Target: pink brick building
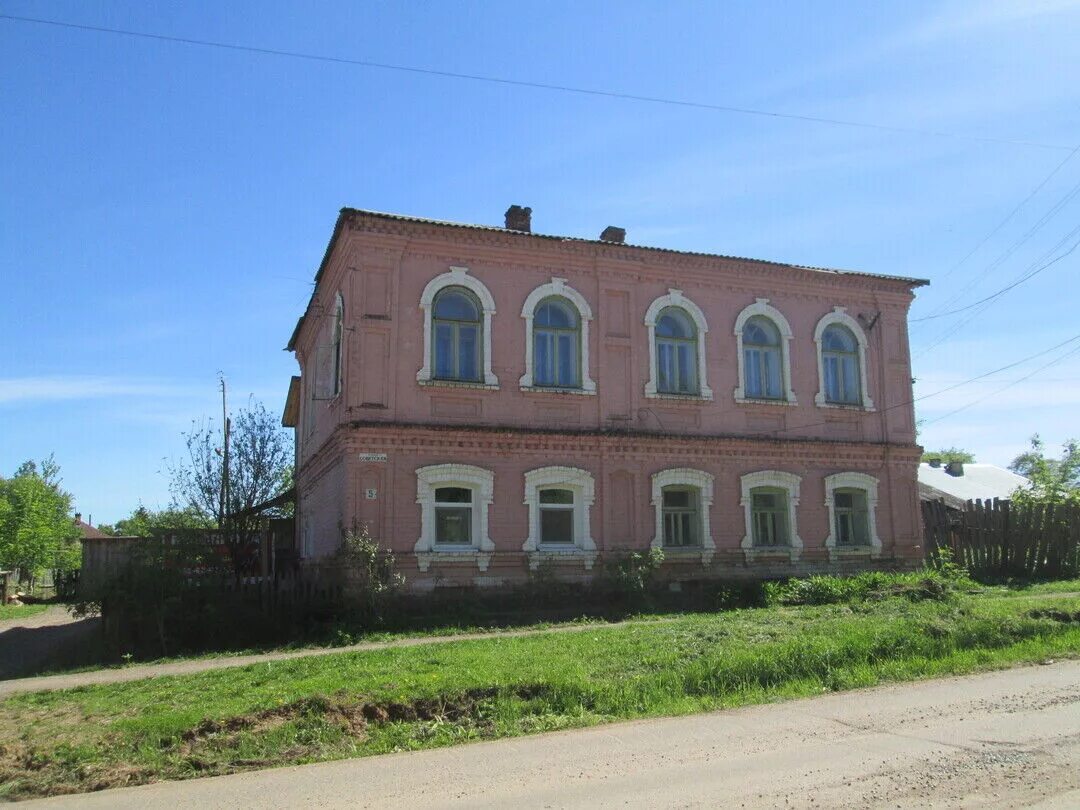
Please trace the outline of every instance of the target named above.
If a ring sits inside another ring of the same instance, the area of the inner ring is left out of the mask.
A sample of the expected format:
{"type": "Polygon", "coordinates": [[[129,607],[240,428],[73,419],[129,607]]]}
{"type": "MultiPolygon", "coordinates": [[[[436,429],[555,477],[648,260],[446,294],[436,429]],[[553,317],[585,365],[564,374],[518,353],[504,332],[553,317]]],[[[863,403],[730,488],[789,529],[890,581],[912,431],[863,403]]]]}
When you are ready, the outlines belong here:
{"type": "Polygon", "coordinates": [[[627,245],[622,230],[608,227],[597,241],[532,234],[529,209],[512,206],[503,228],[459,224],[349,209],[342,210],[318,272],[312,298],[289,343],[302,370],[290,387],[284,422],[297,430],[298,551],[308,561],[334,553],[343,528],[360,523],[397,555],[399,568],[418,590],[439,583],[494,585],[520,580],[547,560],[565,577],[587,577],[605,555],[662,546],[671,578],[746,577],[916,564],[922,559],[907,314],[918,280],[627,245]]]}

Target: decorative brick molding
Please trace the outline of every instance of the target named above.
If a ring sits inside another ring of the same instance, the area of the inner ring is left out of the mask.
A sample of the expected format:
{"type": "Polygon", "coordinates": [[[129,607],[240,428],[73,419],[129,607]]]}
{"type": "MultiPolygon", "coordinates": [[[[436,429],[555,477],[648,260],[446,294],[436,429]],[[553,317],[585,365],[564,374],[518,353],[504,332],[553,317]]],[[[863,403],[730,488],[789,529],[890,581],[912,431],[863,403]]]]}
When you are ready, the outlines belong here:
{"type": "Polygon", "coordinates": [[[797,399],[792,387],[791,362],[791,351],[790,344],[794,335],[789,323],[781,312],[769,304],[769,298],[757,298],[755,302],[742,310],[736,320],[734,330],[737,347],[736,357],[738,372],[738,385],[734,392],[735,402],[766,402],[770,404],[797,405],[797,399]],[[746,377],[743,334],[747,321],[756,316],[764,317],[774,324],[781,336],[781,344],[779,348],[781,356],[782,382],[785,397],[781,400],[746,398],[746,377]]]}
{"type": "Polygon", "coordinates": [[[831,560],[847,555],[869,555],[875,559],[881,556],[882,542],[877,530],[876,514],[878,499],[878,479],[865,473],[853,472],[843,472],[825,476],[825,504],[828,511],[829,533],[824,542],[831,560]],[[870,541],[869,545],[857,546],[842,546],[837,543],[834,494],[836,489],[847,488],[862,490],[866,493],[870,541]]]}
{"type": "Polygon", "coordinates": [[[674,558],[698,556],[703,566],[710,564],[715,552],[715,544],[712,536],[710,516],[714,497],[714,475],[703,471],[689,468],[671,468],[652,474],[652,503],[654,507],[655,523],[655,531],[651,547],[664,549],[665,555],[674,558]],[[701,523],[699,527],[701,534],[701,545],[697,548],[668,548],[663,545],[663,488],[669,486],[689,486],[697,490],[701,523]]]}
{"type": "Polygon", "coordinates": [[[746,562],[750,562],[759,557],[773,555],[786,555],[791,562],[795,562],[801,554],[803,543],[797,531],[797,507],[799,503],[800,476],[783,471],[767,470],[746,474],[741,477],[741,504],[744,510],[745,534],[741,544],[746,562]],[[752,490],[758,487],[770,487],[784,490],[786,494],[788,517],[789,543],[787,546],[756,546],[753,541],[752,510],[752,490]]]}
{"type": "MultiPolygon", "coordinates": [[[[713,400],[713,393],[707,382],[707,370],[705,344],[708,327],[704,313],[694,302],[684,296],[681,290],[670,288],[668,294],[655,299],[647,310],[644,321],[648,335],[649,359],[649,378],[645,387],[645,397],[658,398],[669,396],[658,392],[658,377],[655,333],[656,321],[662,311],[668,307],[679,308],[686,312],[694,322],[697,330],[697,353],[699,392],[696,398],[708,401],[713,400]]],[[[679,399],[694,399],[694,396],[678,396],[679,399]]]]}
{"type": "Polygon", "coordinates": [[[432,371],[432,311],[436,294],[446,287],[459,286],[471,291],[480,300],[482,311],[483,373],[485,387],[498,388],[499,381],[492,369],[492,318],[496,311],[494,298],[485,285],[475,277],[469,275],[468,267],[452,266],[449,271],[433,278],[425,287],[418,306],[423,310],[423,364],[416,376],[417,381],[422,383],[437,384],[441,381],[433,380],[432,371]]]}
{"type": "Polygon", "coordinates": [[[868,341],[863,329],[856,319],[847,314],[845,307],[837,306],[817,323],[814,334],[819,384],[819,390],[815,397],[815,404],[819,407],[831,407],[858,410],[875,411],[874,403],[869,394],[869,383],[867,371],[867,363],[868,341]],[[852,404],[830,403],[826,401],[824,364],[822,350],[822,340],[825,329],[832,324],[839,324],[848,328],[856,339],[858,346],[858,358],[860,374],[861,404],[852,404]]]}
{"type": "Polygon", "coordinates": [[[475,562],[481,571],[486,570],[495,546],[489,535],[488,513],[493,500],[494,472],[476,466],[461,464],[442,464],[417,468],[417,502],[421,507],[421,535],[414,547],[419,569],[426,572],[434,559],[450,562],[461,561],[475,562]],[[473,539],[469,546],[436,544],[435,510],[435,490],[439,487],[463,487],[473,491],[471,535],[473,539]]]}
{"type": "Polygon", "coordinates": [[[537,569],[542,560],[582,559],[586,569],[591,569],[596,558],[596,546],[591,534],[590,511],[595,499],[595,485],[593,475],[584,469],[562,466],[548,466],[525,472],[524,502],[529,508],[529,534],[521,549],[528,554],[530,568],[537,569]],[[551,487],[566,488],[574,493],[573,516],[574,543],[572,547],[561,545],[546,545],[541,542],[539,493],[541,489],[551,487]]]}
{"type": "MultiPolygon", "coordinates": [[[[556,297],[569,301],[578,312],[581,332],[579,365],[581,377],[581,389],[572,389],[575,393],[596,394],[596,385],[589,372],[589,327],[593,317],[591,308],[584,296],[568,285],[566,279],[553,277],[551,282],[535,288],[526,298],[521,314],[526,326],[525,355],[525,372],[518,381],[521,389],[532,390],[534,386],[533,324],[535,311],[538,305],[547,298],[556,297]]],[[[554,389],[545,386],[536,390],[550,391],[554,389]]]]}

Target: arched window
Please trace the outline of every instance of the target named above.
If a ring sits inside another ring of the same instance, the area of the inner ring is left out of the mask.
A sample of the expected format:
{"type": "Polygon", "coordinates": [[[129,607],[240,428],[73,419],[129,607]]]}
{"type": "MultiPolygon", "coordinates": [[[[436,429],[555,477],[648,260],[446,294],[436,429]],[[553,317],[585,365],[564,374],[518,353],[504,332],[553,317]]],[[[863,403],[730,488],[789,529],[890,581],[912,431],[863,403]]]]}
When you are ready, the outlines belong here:
{"type": "Polygon", "coordinates": [[[844,554],[870,554],[875,557],[880,551],[881,540],[877,533],[876,522],[876,511],[878,499],[878,480],[869,474],[854,472],[844,472],[826,476],[825,481],[825,504],[828,510],[830,531],[825,541],[831,559],[844,554]]]}
{"type": "Polygon", "coordinates": [[[783,399],[783,374],[781,341],[779,332],[772,321],[757,315],[749,320],[743,330],[743,346],[745,369],[745,395],[750,398],[773,399],[783,399]]]}
{"type": "Polygon", "coordinates": [[[446,287],[436,295],[433,308],[433,366],[435,379],[471,382],[481,381],[482,324],[480,304],[469,291],[461,287],[446,287]]]}
{"type": "Polygon", "coordinates": [[[492,369],[491,344],[491,328],[496,304],[490,292],[480,280],[470,275],[467,267],[454,267],[427,282],[418,304],[424,313],[423,363],[415,378],[423,385],[461,384],[497,389],[499,381],[492,369]]]}
{"type": "Polygon", "coordinates": [[[572,388],[580,387],[581,380],[579,360],[581,352],[581,325],[577,311],[566,299],[552,297],[542,301],[535,311],[533,326],[533,384],[537,386],[572,388]]]}
{"type": "Polygon", "coordinates": [[[859,404],[861,400],[861,388],[858,349],[857,341],[849,329],[841,325],[835,324],[828,327],[823,333],[821,347],[824,378],[825,402],[843,404],[859,404]]]}
{"type": "Polygon", "coordinates": [[[699,391],[697,370],[698,336],[695,326],[686,312],[678,307],[669,307],[661,311],[655,327],[655,342],[657,377],[657,389],[658,393],[697,395],[699,391]]]}
{"type": "Polygon", "coordinates": [[[333,324],[332,345],[332,353],[333,395],[335,396],[341,392],[343,364],[343,335],[344,323],[343,300],[342,295],[338,293],[335,299],[335,308],[333,324]]]}
{"type": "Polygon", "coordinates": [[[749,400],[767,400],[794,405],[796,400],[791,384],[791,376],[789,344],[793,337],[793,332],[786,318],[764,298],[760,298],[742,310],[735,322],[739,383],[735,391],[735,400],[740,403],[749,400]]]}
{"type": "Polygon", "coordinates": [[[714,553],[715,545],[711,534],[710,511],[713,500],[713,475],[704,471],[687,468],[666,469],[652,475],[652,502],[655,512],[656,525],[652,546],[677,555],[688,552],[700,553],[702,564],[709,564],[714,553]]]}
{"type": "Polygon", "coordinates": [[[592,395],[596,393],[596,385],[589,375],[589,325],[592,318],[591,308],[584,296],[567,284],[566,279],[553,277],[550,282],[533,289],[524,302],[521,315],[525,322],[525,373],[518,379],[522,390],[554,389],[592,395]]]}
{"type": "Polygon", "coordinates": [[[712,391],[707,385],[705,355],[705,335],[709,331],[703,312],[678,289],[670,289],[668,294],[654,300],[646,312],[645,323],[648,331],[650,376],[645,388],[645,397],[696,397],[712,400],[712,391]]]}
{"type": "Polygon", "coordinates": [[[844,307],[835,307],[833,311],[820,320],[815,330],[815,340],[817,344],[820,388],[814,400],[820,406],[862,407],[867,410],[874,410],[874,405],[868,391],[867,368],[867,339],[858,321],[848,315],[844,307]]]}

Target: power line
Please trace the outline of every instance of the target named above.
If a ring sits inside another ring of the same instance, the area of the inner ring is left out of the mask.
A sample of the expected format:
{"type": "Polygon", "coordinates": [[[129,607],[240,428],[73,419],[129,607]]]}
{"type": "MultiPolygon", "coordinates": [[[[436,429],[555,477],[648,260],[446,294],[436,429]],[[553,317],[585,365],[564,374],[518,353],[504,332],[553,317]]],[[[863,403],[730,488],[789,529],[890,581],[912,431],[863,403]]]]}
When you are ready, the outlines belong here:
{"type": "Polygon", "coordinates": [[[894,126],[694,101],[493,76],[358,59],[168,35],[7,14],[0,14],[0,19],[100,33],[105,33],[152,40],[312,61],[347,65],[469,81],[560,92],[753,116],[765,117],[913,135],[947,138],[1056,150],[1075,151],[1074,147],[1023,140],[962,134],[943,131],[894,126]]]}
{"type": "MultiPolygon", "coordinates": [[[[932,398],[1023,364],[1080,340],[1080,333],[1060,343],[1008,364],[930,393],[917,397],[880,409],[878,413],[884,413],[898,408],[910,406],[917,402],[932,398]]],[[[814,423],[794,425],[767,431],[772,434],[787,432],[793,430],[803,430],[828,424],[828,419],[814,423]]],[[[1080,346],[1061,357],[1047,365],[1052,365],[1062,360],[1076,352],[1080,352],[1080,346]]],[[[1038,369],[1029,376],[1013,381],[1010,385],[1024,381],[1043,369],[1038,369]]]]}
{"type": "Polygon", "coordinates": [[[1015,385],[1026,381],[1040,372],[1057,364],[1080,352],[1080,346],[1045,364],[1024,377],[1014,380],[997,390],[974,400],[958,408],[943,415],[927,421],[925,425],[932,424],[966,410],[986,400],[996,396],[1015,385]]]}
{"type": "Polygon", "coordinates": [[[934,284],[939,284],[961,266],[995,235],[1056,175],[1080,150],[1080,146],[1077,146],[1018,204],[988,233],[963,257],[940,277],[934,280],[934,284]]]}
{"type": "MultiPolygon", "coordinates": [[[[910,323],[922,322],[953,315],[969,310],[984,303],[992,301],[1003,295],[1042,272],[1073,253],[1080,244],[1079,240],[1065,252],[1059,255],[1052,260],[1023,275],[1012,283],[992,294],[969,305],[953,310],[920,318],[910,319],[910,323]]],[[[1079,227],[1069,235],[1080,232],[1079,227]]]]}

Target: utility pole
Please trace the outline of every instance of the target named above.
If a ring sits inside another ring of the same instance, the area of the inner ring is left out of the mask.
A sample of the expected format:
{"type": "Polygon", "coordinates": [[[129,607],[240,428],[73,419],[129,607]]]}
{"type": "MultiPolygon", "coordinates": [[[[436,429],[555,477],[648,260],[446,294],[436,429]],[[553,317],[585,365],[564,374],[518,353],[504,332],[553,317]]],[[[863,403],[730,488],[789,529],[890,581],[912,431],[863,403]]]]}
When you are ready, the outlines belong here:
{"type": "Polygon", "coordinates": [[[222,398],[223,440],[223,462],[220,492],[219,519],[219,528],[224,530],[229,500],[229,455],[230,433],[231,426],[227,411],[227,385],[223,374],[219,374],[219,379],[222,398]]]}

